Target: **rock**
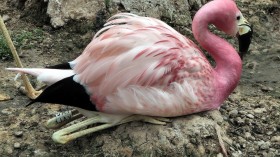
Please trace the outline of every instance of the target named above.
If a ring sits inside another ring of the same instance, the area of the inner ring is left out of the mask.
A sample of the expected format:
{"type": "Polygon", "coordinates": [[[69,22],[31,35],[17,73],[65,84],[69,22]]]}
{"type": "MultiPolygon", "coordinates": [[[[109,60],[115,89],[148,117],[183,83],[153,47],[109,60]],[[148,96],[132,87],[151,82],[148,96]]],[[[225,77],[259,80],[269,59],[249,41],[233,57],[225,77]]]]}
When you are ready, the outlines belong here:
{"type": "Polygon", "coordinates": [[[244,115],[248,114],[247,113],[247,112],[242,110],[238,112],[241,114],[244,115]]]}
{"type": "Polygon", "coordinates": [[[23,133],[23,131],[18,131],[14,132],[15,137],[22,137],[23,133]]]}
{"type": "Polygon", "coordinates": [[[244,138],[247,139],[251,140],[255,140],[255,139],[251,134],[250,132],[245,132],[244,134],[244,138]]]}
{"type": "Polygon", "coordinates": [[[0,102],[3,101],[11,100],[11,97],[9,95],[0,93],[0,102]]]}
{"type": "Polygon", "coordinates": [[[239,124],[244,124],[245,122],[245,120],[240,117],[238,117],[234,120],[239,124]]]}
{"type": "Polygon", "coordinates": [[[255,110],[254,108],[254,113],[261,114],[265,112],[267,112],[266,108],[256,108],[255,110]]]}
{"type": "Polygon", "coordinates": [[[61,1],[53,0],[49,0],[47,11],[47,13],[51,18],[51,23],[55,28],[63,26],[66,22],[72,19],[73,20],[78,20],[85,19],[93,21],[96,17],[100,11],[105,9],[105,5],[104,0],[87,1],[71,0],[59,0],[61,1]]]}
{"type": "Polygon", "coordinates": [[[246,117],[253,119],[255,117],[251,114],[247,114],[246,117]]]}
{"type": "Polygon", "coordinates": [[[199,154],[204,155],[205,155],[206,151],[205,153],[205,149],[203,145],[199,145],[198,148],[198,150],[199,154]]]}
{"type": "Polygon", "coordinates": [[[264,86],[260,89],[264,92],[269,92],[274,90],[272,87],[264,86]]]}
{"type": "Polygon", "coordinates": [[[240,157],[242,154],[242,152],[240,151],[235,151],[232,153],[232,157],[240,157]]]}
{"type": "Polygon", "coordinates": [[[17,142],[15,144],[14,142],[14,147],[15,149],[19,149],[21,146],[21,144],[17,142]]]}
{"type": "Polygon", "coordinates": [[[11,156],[11,155],[13,152],[13,148],[10,146],[6,145],[5,144],[3,148],[2,148],[4,153],[6,154],[10,154],[7,156],[11,156]]]}
{"type": "Polygon", "coordinates": [[[47,13],[50,17],[52,26],[56,28],[64,25],[70,20],[80,20],[97,21],[99,13],[104,13],[108,12],[112,15],[118,12],[128,12],[144,16],[155,17],[153,18],[163,19],[177,25],[188,25],[192,22],[191,17],[190,8],[196,5],[197,9],[207,1],[203,0],[193,0],[189,2],[182,0],[177,1],[169,0],[156,0],[152,1],[142,0],[137,1],[125,0],[105,0],[85,1],[87,2],[76,0],[59,0],[61,1],[53,0],[49,0],[47,9],[47,13]],[[184,14],[181,13],[184,12],[184,14]]]}
{"type": "Polygon", "coordinates": [[[230,111],[229,114],[230,117],[236,117],[238,114],[238,110],[234,109],[230,111]]]}
{"type": "Polygon", "coordinates": [[[10,20],[11,19],[9,15],[3,15],[2,18],[4,22],[6,22],[10,20]]]}
{"type": "Polygon", "coordinates": [[[13,111],[9,108],[8,108],[1,110],[1,113],[6,115],[10,115],[12,112],[13,111]]]}
{"type": "Polygon", "coordinates": [[[262,140],[258,142],[257,143],[260,149],[265,150],[269,149],[269,148],[271,144],[269,141],[265,142],[262,140]]]}
{"type": "Polygon", "coordinates": [[[273,133],[273,131],[269,131],[265,133],[268,135],[272,135],[273,133]]]}
{"type": "Polygon", "coordinates": [[[243,137],[239,136],[238,139],[239,143],[244,144],[242,143],[246,143],[246,141],[243,137]]]}
{"type": "Polygon", "coordinates": [[[280,143],[280,136],[273,136],[271,139],[272,142],[275,142],[280,143]]]}
{"type": "Polygon", "coordinates": [[[36,149],[34,152],[34,156],[39,157],[52,156],[57,156],[55,154],[51,155],[52,154],[48,154],[50,153],[45,151],[45,150],[40,149],[36,149]]]}
{"type": "Polygon", "coordinates": [[[266,53],[268,52],[268,49],[262,49],[264,50],[261,52],[266,53]]]}

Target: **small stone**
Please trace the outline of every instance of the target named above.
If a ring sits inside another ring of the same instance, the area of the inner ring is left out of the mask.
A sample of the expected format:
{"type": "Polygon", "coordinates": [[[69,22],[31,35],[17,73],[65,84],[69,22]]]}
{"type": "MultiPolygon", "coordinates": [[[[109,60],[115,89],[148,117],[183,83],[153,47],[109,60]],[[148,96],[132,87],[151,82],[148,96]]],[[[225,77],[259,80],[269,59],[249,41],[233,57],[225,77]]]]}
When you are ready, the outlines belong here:
{"type": "Polygon", "coordinates": [[[49,154],[47,154],[49,153],[42,149],[36,149],[34,152],[34,156],[42,157],[47,156],[54,156],[49,154]]]}
{"type": "Polygon", "coordinates": [[[205,155],[205,149],[203,145],[199,145],[198,147],[198,151],[200,155],[205,155]]]}
{"type": "Polygon", "coordinates": [[[194,138],[191,138],[190,141],[191,143],[196,144],[197,142],[198,141],[194,138]]]}
{"type": "Polygon", "coordinates": [[[1,94],[0,92],[0,101],[4,101],[12,99],[11,98],[11,97],[5,94],[1,94]]]}
{"type": "Polygon", "coordinates": [[[3,15],[2,18],[4,22],[6,22],[10,20],[11,18],[7,15],[3,15]]]}
{"type": "Polygon", "coordinates": [[[229,116],[232,117],[236,117],[238,114],[238,110],[234,109],[233,111],[232,109],[229,113],[229,116]]]}
{"type": "Polygon", "coordinates": [[[241,144],[246,142],[246,141],[243,137],[239,136],[238,139],[239,143],[241,143],[241,144]]]}
{"type": "Polygon", "coordinates": [[[19,149],[21,146],[21,144],[17,142],[15,143],[14,144],[14,148],[19,149]]]}
{"type": "Polygon", "coordinates": [[[264,92],[269,92],[274,90],[272,87],[264,86],[260,89],[264,92]]]}
{"type": "Polygon", "coordinates": [[[10,115],[12,113],[9,108],[7,108],[2,110],[1,109],[1,113],[6,115],[10,115]]]}
{"type": "Polygon", "coordinates": [[[243,115],[247,114],[247,112],[245,111],[239,111],[239,113],[243,115]]]}
{"type": "MultiPolygon", "coordinates": [[[[11,154],[13,153],[13,148],[9,146],[5,145],[7,146],[4,146],[4,148],[2,148],[4,152],[4,153],[11,154]]],[[[1,150],[1,149],[0,148],[0,150],[1,150]]]]}
{"type": "Polygon", "coordinates": [[[22,137],[23,133],[23,131],[18,131],[14,132],[15,137],[22,137]]]}
{"type": "Polygon", "coordinates": [[[251,9],[249,12],[250,16],[251,15],[254,13],[251,9]]]}
{"type": "Polygon", "coordinates": [[[260,114],[266,112],[267,112],[266,108],[256,108],[255,110],[254,108],[254,113],[260,114]]]}
{"type": "Polygon", "coordinates": [[[251,133],[249,132],[245,132],[245,138],[251,137],[251,133]]]}
{"type": "Polygon", "coordinates": [[[269,151],[272,152],[279,152],[274,148],[269,148],[269,151]]]}
{"type": "Polygon", "coordinates": [[[244,124],[245,123],[244,119],[241,119],[241,117],[238,117],[235,119],[238,124],[244,124]]]}
{"type": "Polygon", "coordinates": [[[249,118],[253,119],[255,117],[251,114],[247,114],[246,116],[249,118]]]}
{"type": "Polygon", "coordinates": [[[271,139],[272,142],[280,142],[280,136],[273,136],[271,139]]]}
{"type": "Polygon", "coordinates": [[[234,143],[235,147],[239,149],[240,148],[240,144],[238,143],[234,143]]]}
{"type": "Polygon", "coordinates": [[[242,154],[242,152],[238,150],[239,151],[235,151],[232,153],[232,157],[240,157],[242,154]]]}
{"type": "Polygon", "coordinates": [[[260,141],[257,143],[260,149],[265,150],[269,149],[269,147],[271,144],[269,141],[265,142],[263,141],[264,140],[260,141]]]}
{"type": "Polygon", "coordinates": [[[274,134],[273,133],[273,131],[269,131],[265,134],[270,135],[274,134]]]}
{"type": "Polygon", "coordinates": [[[268,49],[263,49],[263,53],[267,53],[268,51],[268,49]]]}

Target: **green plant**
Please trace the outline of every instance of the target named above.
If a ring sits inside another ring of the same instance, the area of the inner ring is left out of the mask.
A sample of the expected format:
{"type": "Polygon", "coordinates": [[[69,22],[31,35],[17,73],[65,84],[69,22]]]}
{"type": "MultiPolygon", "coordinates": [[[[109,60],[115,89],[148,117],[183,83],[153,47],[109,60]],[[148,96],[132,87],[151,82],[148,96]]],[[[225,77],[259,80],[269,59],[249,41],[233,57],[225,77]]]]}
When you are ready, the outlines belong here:
{"type": "MultiPolygon", "coordinates": [[[[19,32],[16,32],[18,31],[12,33],[11,37],[15,46],[17,50],[26,49],[31,49],[35,47],[36,47],[37,43],[38,43],[42,42],[44,34],[42,29],[35,29],[31,31],[23,30],[19,32]]],[[[10,49],[9,49],[5,40],[5,39],[1,33],[0,36],[0,59],[3,60],[8,60],[12,59],[12,55],[10,49]]]]}
{"type": "Polygon", "coordinates": [[[10,50],[7,45],[4,37],[1,33],[0,36],[0,59],[3,60],[11,59],[12,58],[10,50]]]}

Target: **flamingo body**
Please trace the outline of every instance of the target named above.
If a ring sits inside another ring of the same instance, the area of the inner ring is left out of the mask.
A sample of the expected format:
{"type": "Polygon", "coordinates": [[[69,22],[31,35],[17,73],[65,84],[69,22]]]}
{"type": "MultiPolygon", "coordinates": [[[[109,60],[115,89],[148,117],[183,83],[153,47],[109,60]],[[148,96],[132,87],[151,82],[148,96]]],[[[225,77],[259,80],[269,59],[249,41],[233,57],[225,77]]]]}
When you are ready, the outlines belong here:
{"type": "MultiPolygon", "coordinates": [[[[85,91],[89,96],[91,102],[98,111],[113,114],[136,114],[152,116],[171,117],[184,115],[218,108],[222,103],[234,89],[236,87],[241,75],[241,60],[234,48],[224,40],[211,33],[207,28],[209,24],[214,24],[223,31],[231,35],[235,35],[238,30],[236,16],[242,16],[235,4],[233,0],[215,0],[205,5],[196,15],[193,22],[193,28],[194,36],[202,46],[212,55],[216,62],[217,66],[213,68],[208,61],[200,49],[190,40],[179,33],[162,21],[153,18],[143,17],[128,13],[120,13],[110,18],[103,28],[97,33],[81,55],[69,64],[73,68],[63,75],[55,76],[48,83],[54,85],[65,78],[69,79],[69,75],[73,73],[73,80],[84,87],[85,91]]],[[[32,74],[36,76],[42,76],[41,73],[48,72],[41,68],[41,72],[34,74],[31,68],[29,72],[18,69],[11,69],[13,70],[32,74]]],[[[48,77],[40,80],[48,81],[48,77]]]]}
{"type": "Polygon", "coordinates": [[[90,95],[91,101],[95,103],[98,110],[102,112],[124,114],[137,114],[159,116],[177,116],[201,111],[214,108],[218,104],[213,104],[215,92],[213,76],[213,69],[203,54],[193,42],[183,36],[163,22],[153,18],[145,17],[141,17],[133,14],[121,13],[110,18],[105,27],[97,33],[95,37],[86,48],[81,56],[74,60],[71,64],[76,74],[74,79],[85,87],[90,95]]]}

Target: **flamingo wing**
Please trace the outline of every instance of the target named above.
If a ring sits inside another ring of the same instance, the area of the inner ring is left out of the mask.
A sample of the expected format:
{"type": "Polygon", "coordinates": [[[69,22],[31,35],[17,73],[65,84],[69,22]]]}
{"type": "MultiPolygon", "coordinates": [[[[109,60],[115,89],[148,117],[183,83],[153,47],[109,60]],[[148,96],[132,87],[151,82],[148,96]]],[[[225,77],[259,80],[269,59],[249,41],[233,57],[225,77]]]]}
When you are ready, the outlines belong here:
{"type": "Polygon", "coordinates": [[[84,51],[83,54],[71,63],[75,73],[74,80],[84,86],[90,95],[91,99],[100,111],[112,113],[129,113],[159,116],[173,116],[185,114],[188,112],[195,112],[200,108],[194,105],[198,104],[197,90],[193,86],[201,80],[199,77],[210,75],[211,67],[207,60],[196,45],[190,40],[180,34],[162,21],[153,18],[143,17],[127,13],[122,13],[116,15],[109,19],[104,28],[99,31],[84,51]],[[189,104],[188,109],[184,105],[185,103],[189,104]],[[187,79],[190,77],[195,77],[198,79],[187,79]]]}

